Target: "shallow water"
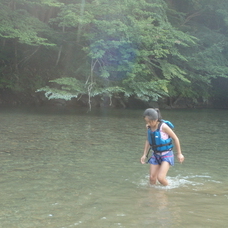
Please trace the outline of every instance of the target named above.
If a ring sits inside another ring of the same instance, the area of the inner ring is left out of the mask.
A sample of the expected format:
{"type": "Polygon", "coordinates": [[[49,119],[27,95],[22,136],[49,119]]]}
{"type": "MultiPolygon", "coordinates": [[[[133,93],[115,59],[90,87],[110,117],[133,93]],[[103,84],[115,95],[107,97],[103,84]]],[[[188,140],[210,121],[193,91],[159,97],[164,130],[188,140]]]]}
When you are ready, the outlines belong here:
{"type": "Polygon", "coordinates": [[[163,117],[174,123],[176,133],[181,141],[182,151],[185,156],[185,161],[182,165],[176,162],[174,167],[168,172],[169,187],[148,185],[148,165],[141,165],[139,161],[142,155],[146,134],[145,124],[142,118],[142,110],[94,110],[90,113],[83,109],[78,110],[50,108],[16,108],[2,107],[0,111],[1,135],[1,142],[0,157],[1,161],[0,178],[1,187],[0,192],[0,227],[9,228],[44,228],[95,227],[99,228],[132,227],[227,227],[228,221],[227,214],[228,192],[227,162],[226,158],[228,148],[227,144],[228,116],[228,110],[162,110],[163,117]]]}

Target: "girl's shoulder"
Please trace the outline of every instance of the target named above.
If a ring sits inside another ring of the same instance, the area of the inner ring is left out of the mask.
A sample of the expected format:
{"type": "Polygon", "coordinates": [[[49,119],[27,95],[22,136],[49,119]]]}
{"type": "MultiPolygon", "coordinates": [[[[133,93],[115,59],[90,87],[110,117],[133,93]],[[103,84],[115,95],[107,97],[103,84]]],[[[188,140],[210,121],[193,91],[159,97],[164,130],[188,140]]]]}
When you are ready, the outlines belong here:
{"type": "Polygon", "coordinates": [[[168,127],[168,125],[164,122],[162,122],[159,129],[161,131],[165,131],[168,127]]]}
{"type": "Polygon", "coordinates": [[[163,123],[164,123],[172,129],[174,129],[174,125],[169,121],[167,120],[163,120],[162,118],[161,122],[162,123],[161,125],[162,127],[163,123]]]}
{"type": "MultiPolygon", "coordinates": [[[[164,133],[168,135],[169,135],[170,131],[173,131],[173,125],[169,125],[169,124],[163,121],[163,123],[162,121],[159,129],[159,131],[164,133]]],[[[171,121],[170,123],[172,124],[171,121]]]]}

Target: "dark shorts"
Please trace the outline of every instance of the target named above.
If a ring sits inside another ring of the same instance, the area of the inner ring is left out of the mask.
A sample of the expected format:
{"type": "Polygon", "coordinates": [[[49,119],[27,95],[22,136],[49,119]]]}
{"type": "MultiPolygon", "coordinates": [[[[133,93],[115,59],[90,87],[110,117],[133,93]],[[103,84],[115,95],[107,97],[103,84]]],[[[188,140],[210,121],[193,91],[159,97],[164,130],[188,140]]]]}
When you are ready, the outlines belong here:
{"type": "Polygon", "coordinates": [[[169,151],[169,152],[163,155],[159,153],[153,153],[151,158],[148,161],[149,164],[158,165],[162,165],[160,164],[164,161],[168,162],[171,166],[174,166],[174,156],[173,151],[169,151]]]}

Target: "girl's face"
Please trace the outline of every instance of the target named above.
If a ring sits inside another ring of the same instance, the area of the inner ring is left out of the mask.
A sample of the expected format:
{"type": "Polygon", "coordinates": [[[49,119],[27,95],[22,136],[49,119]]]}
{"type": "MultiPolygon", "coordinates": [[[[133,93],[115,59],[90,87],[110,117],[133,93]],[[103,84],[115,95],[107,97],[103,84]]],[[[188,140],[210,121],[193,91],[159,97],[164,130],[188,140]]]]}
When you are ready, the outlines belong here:
{"type": "Polygon", "coordinates": [[[147,127],[154,128],[157,126],[157,120],[150,120],[147,116],[143,119],[145,119],[146,125],[147,127]]]}

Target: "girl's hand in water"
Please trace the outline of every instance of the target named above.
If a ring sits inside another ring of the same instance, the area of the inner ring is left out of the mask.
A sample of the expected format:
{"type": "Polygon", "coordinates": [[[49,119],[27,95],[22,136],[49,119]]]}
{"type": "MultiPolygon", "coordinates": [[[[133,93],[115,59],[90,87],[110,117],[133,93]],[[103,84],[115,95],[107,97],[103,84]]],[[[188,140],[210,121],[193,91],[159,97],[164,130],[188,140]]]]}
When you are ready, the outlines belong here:
{"type": "Polygon", "coordinates": [[[184,157],[182,153],[178,154],[177,153],[177,158],[180,163],[182,163],[184,161],[184,157]]]}
{"type": "Polygon", "coordinates": [[[143,164],[147,163],[145,162],[146,156],[147,155],[143,155],[141,158],[141,163],[143,164]]]}

